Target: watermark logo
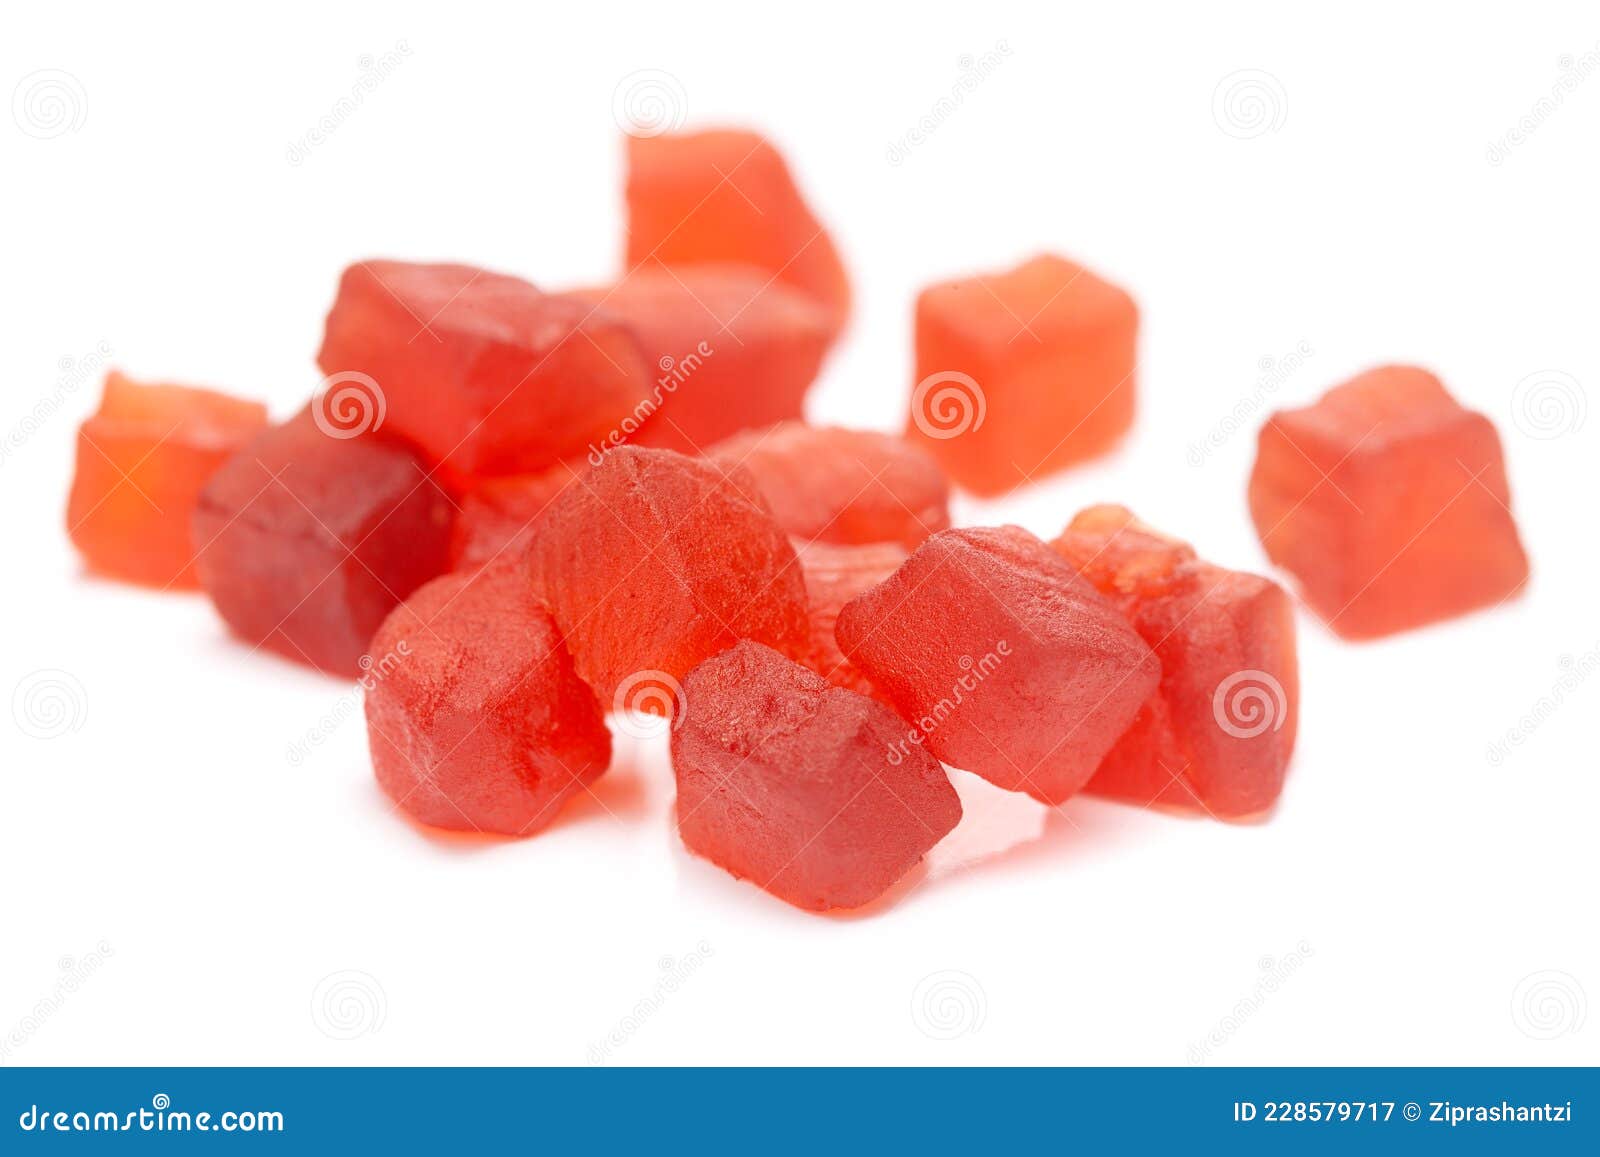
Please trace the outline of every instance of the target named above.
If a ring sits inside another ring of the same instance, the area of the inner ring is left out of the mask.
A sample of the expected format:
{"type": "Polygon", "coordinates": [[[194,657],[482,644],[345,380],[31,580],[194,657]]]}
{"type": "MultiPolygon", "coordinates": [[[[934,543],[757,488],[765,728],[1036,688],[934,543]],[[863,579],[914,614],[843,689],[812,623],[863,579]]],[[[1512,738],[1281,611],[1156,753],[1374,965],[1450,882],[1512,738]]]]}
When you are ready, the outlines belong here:
{"type": "Polygon", "coordinates": [[[888,144],[886,154],[889,165],[896,166],[902,165],[912,152],[923,144],[962,107],[968,97],[990,77],[1013,52],[1007,40],[996,41],[994,48],[979,55],[963,54],[957,61],[959,72],[956,81],[904,132],[888,144]]]}
{"type": "Polygon", "coordinates": [[[702,939],[694,949],[678,957],[663,955],[658,962],[659,976],[649,991],[636,1002],[630,1012],[622,1017],[599,1042],[591,1044],[588,1054],[589,1064],[598,1066],[607,1063],[615,1051],[623,1047],[700,970],[714,953],[711,945],[702,939]]]}
{"type": "Polygon", "coordinates": [[[647,138],[674,132],[682,127],[688,115],[688,99],[683,86],[676,76],[663,70],[645,69],[631,73],[621,79],[613,91],[613,116],[621,131],[635,137],[647,138]]]}
{"type": "Polygon", "coordinates": [[[387,996],[382,986],[371,974],[356,970],[345,970],[326,975],[316,986],[312,995],[310,1008],[313,1022],[322,1033],[332,1039],[349,1040],[377,1033],[383,1028],[387,1015],[387,996]]]}
{"type": "Polygon", "coordinates": [[[924,435],[936,440],[948,440],[981,428],[986,416],[986,396],[978,382],[965,372],[947,370],[931,374],[921,380],[913,390],[910,409],[913,422],[924,435]]]}
{"type": "Polygon", "coordinates": [[[1236,139],[1252,139],[1280,129],[1286,121],[1288,113],[1286,91],[1276,76],[1263,70],[1247,69],[1237,71],[1222,78],[1213,92],[1212,107],[1213,117],[1218,127],[1227,135],[1236,139]]]}
{"type": "Polygon", "coordinates": [[[926,1036],[936,1040],[951,1040],[974,1034],[981,1030],[987,1018],[987,999],[982,984],[971,974],[956,970],[945,970],[926,975],[914,988],[910,1003],[911,1019],[916,1028],[926,1036]]]}
{"type": "Polygon", "coordinates": [[[587,458],[591,465],[598,465],[607,451],[625,443],[658,411],[665,401],[696,373],[716,351],[707,341],[701,340],[690,352],[678,357],[663,355],[657,362],[658,376],[651,395],[641,400],[627,416],[600,441],[590,445],[587,458]]]}
{"type": "Polygon", "coordinates": [[[670,719],[679,715],[687,708],[681,683],[668,672],[656,669],[647,669],[632,673],[620,682],[615,693],[612,708],[618,731],[635,738],[646,739],[661,734],[668,728],[670,719]]]}
{"type": "Polygon", "coordinates": [[[343,371],[326,377],[314,394],[311,403],[312,418],[320,431],[329,437],[342,440],[352,439],[380,428],[386,416],[386,399],[378,383],[369,375],[356,371],[343,371]]]}
{"type": "Polygon", "coordinates": [[[14,721],[23,733],[35,739],[54,739],[81,730],[88,718],[88,696],[83,684],[70,672],[57,669],[42,669],[24,676],[15,687],[12,698],[12,710],[14,721]]]}
{"type": "Polygon", "coordinates": [[[13,90],[12,107],[14,121],[24,134],[37,139],[54,139],[81,129],[88,115],[87,95],[81,82],[70,73],[53,68],[34,72],[22,78],[13,90]]]}
{"type": "Polygon", "coordinates": [[[1511,1013],[1514,1024],[1525,1035],[1536,1040],[1550,1040],[1579,1032],[1585,1024],[1587,1013],[1587,998],[1583,987],[1575,977],[1562,971],[1547,970],[1529,974],[1518,983],[1511,998],[1511,1013]]]}
{"type": "Polygon", "coordinates": [[[311,153],[323,144],[364,105],[367,98],[390,77],[412,53],[409,43],[402,38],[389,50],[377,56],[364,54],[358,58],[359,75],[348,92],[337,99],[329,109],[319,117],[316,123],[287,146],[286,157],[289,164],[297,167],[304,163],[311,153]]]}
{"type": "Polygon", "coordinates": [[[1287,698],[1281,683],[1270,673],[1254,668],[1233,673],[1219,683],[1213,695],[1213,712],[1215,720],[1222,730],[1234,738],[1249,739],[1282,728],[1287,714],[1287,698]]]}
{"type": "Polygon", "coordinates": [[[1512,415],[1514,424],[1521,433],[1538,440],[1550,440],[1579,431],[1585,423],[1587,412],[1587,398],[1582,386],[1573,375],[1558,370],[1545,369],[1526,376],[1517,383],[1512,392],[1512,415]]]}

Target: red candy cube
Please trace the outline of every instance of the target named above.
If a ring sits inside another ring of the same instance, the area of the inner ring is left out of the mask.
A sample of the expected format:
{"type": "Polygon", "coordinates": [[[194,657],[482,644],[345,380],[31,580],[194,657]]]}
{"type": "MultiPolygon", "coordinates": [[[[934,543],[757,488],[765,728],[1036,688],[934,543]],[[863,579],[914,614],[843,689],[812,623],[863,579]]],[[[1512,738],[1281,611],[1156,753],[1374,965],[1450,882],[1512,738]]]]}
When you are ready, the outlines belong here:
{"type": "Polygon", "coordinates": [[[1367,372],[1334,389],[1311,406],[1275,413],[1262,429],[1249,494],[1252,517],[1270,558],[1297,576],[1304,599],[1336,632],[1351,639],[1381,636],[1498,603],[1522,589],[1529,568],[1509,506],[1509,493],[1499,437],[1487,417],[1460,407],[1433,375],[1416,367],[1388,366],[1367,372]]]}
{"type": "Polygon", "coordinates": [[[106,378],[100,409],[79,427],[77,461],[66,515],[71,539],[91,568],[105,575],[159,587],[197,588],[190,523],[202,486],[232,453],[267,426],[265,406],[207,390],[164,384],[139,384],[112,370],[106,378]]]}
{"type": "Polygon", "coordinates": [[[753,475],[781,527],[796,537],[845,544],[897,541],[912,550],[930,534],[949,527],[948,484],[937,463],[922,450],[901,439],[869,431],[810,427],[796,421],[735,436],[712,448],[709,455],[718,461],[741,465],[753,475]]]}
{"type": "Polygon", "coordinates": [[[588,467],[564,462],[538,474],[506,476],[481,480],[461,497],[453,531],[450,551],[451,569],[465,569],[495,561],[508,561],[522,555],[538,517],[563,490],[588,467]]]}
{"type": "Polygon", "coordinates": [[[679,832],[689,849],[796,906],[813,911],[858,907],[880,896],[958,823],[960,802],[938,762],[918,747],[897,755],[906,726],[889,708],[864,696],[832,686],[817,675],[765,646],[746,641],[696,666],[684,684],[685,709],[673,724],[671,750],[678,791],[677,812],[679,832]]]}
{"type": "Polygon", "coordinates": [[[809,640],[804,581],[791,544],[757,499],[749,476],[669,451],[626,446],[612,451],[552,502],[531,533],[527,554],[535,586],[551,610],[575,658],[578,671],[609,704],[628,677],[642,674],[679,680],[693,665],[745,638],[767,643],[791,655],[803,654],[809,640]]]}
{"type": "Polygon", "coordinates": [[[764,269],[768,276],[803,292],[824,307],[835,332],[847,321],[851,295],[844,268],[833,242],[800,195],[782,155],[761,136],[746,131],[720,130],[628,138],[627,221],[627,264],[631,270],[654,259],[671,268],[708,263],[745,263],[764,269]]]}
{"type": "Polygon", "coordinates": [[[1130,427],[1134,413],[1138,310],[1130,295],[1075,264],[1054,256],[1040,256],[1008,272],[933,284],[919,295],[916,307],[916,386],[912,395],[908,437],[925,443],[959,484],[978,494],[997,494],[1107,450],[1130,427]]]}
{"type": "Polygon", "coordinates": [[[618,430],[616,441],[696,453],[742,428],[764,426],[801,415],[804,398],[820,367],[832,337],[829,315],[816,302],[753,266],[692,265],[670,270],[652,263],[634,271],[611,288],[580,291],[576,295],[628,323],[638,337],[655,381],[650,400],[618,430]]]}
{"type": "Polygon", "coordinates": [[[1085,790],[1135,803],[1198,811],[1225,819],[1245,817],[1269,809],[1280,793],[1296,737],[1299,689],[1292,604],[1285,592],[1271,580],[1201,562],[1188,544],[1157,534],[1119,506],[1101,506],[1082,511],[1052,545],[1124,613],[1161,662],[1161,682],[1130,728],[1106,756],[1085,790]]]}
{"type": "Polygon", "coordinates": [[[419,585],[446,570],[453,508],[410,449],[381,435],[329,436],[309,411],[262,434],[224,464],[203,490],[193,518],[200,580],[226,622],[244,640],[333,673],[357,675],[372,634],[395,605],[419,585]]]}
{"type": "Polygon", "coordinates": [[[833,684],[887,701],[871,681],[850,663],[839,648],[834,632],[839,612],[846,603],[888,578],[909,557],[905,549],[893,542],[846,545],[795,540],[795,548],[804,574],[809,603],[810,645],[801,662],[833,684]]]}
{"type": "Polygon", "coordinates": [[[1047,803],[1057,804],[1081,789],[1157,687],[1160,666],[1148,647],[1111,604],[1046,545],[1019,527],[952,529],[930,536],[891,577],[844,606],[834,630],[842,651],[913,723],[900,748],[922,744],[944,762],[973,772],[1008,790],[1024,791],[1047,803]]]}
{"type": "Polygon", "coordinates": [[[588,303],[568,296],[544,294],[524,281],[467,266],[368,261],[347,268],[329,316],[318,361],[331,383],[366,387],[375,397],[361,415],[365,428],[384,427],[417,445],[431,464],[442,464],[449,477],[539,472],[566,458],[580,458],[607,439],[648,398],[653,377],[629,328],[588,303]]]}
{"type": "Polygon", "coordinates": [[[498,564],[468,573],[451,574],[425,584],[389,615],[371,643],[375,664],[368,678],[365,708],[374,769],[379,784],[396,805],[421,822],[438,827],[525,836],[549,824],[567,798],[605,772],[610,760],[610,739],[598,700],[577,675],[552,619],[530,595],[527,575],[515,564],[498,564]]]}

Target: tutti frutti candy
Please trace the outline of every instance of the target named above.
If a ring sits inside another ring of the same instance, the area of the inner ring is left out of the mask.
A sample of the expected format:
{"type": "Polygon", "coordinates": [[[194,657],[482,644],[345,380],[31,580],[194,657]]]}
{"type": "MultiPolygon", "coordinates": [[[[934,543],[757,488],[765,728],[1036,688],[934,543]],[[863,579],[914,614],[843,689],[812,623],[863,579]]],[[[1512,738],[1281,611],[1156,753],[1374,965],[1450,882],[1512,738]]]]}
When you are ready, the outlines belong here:
{"type": "Polygon", "coordinates": [[[804,579],[792,546],[743,473],[671,451],[625,445],[609,452],[557,496],[532,527],[526,553],[534,589],[548,605],[573,654],[578,671],[609,704],[633,675],[660,683],[681,679],[695,664],[743,639],[764,642],[796,658],[805,652],[809,636],[804,579]]]}
{"type": "Polygon", "coordinates": [[[1460,406],[1433,374],[1412,366],[1385,366],[1367,372],[1333,389],[1308,407],[1275,412],[1262,428],[1249,488],[1250,513],[1269,557],[1296,577],[1303,600],[1338,634],[1356,639],[1386,635],[1503,602],[1522,589],[1530,569],[1514,521],[1500,439],[1489,418],[1460,406]]]}
{"type": "Polygon", "coordinates": [[[711,448],[709,457],[745,468],[754,478],[780,526],[793,536],[839,544],[894,542],[912,550],[930,534],[950,527],[948,481],[932,456],[903,439],[871,431],[809,426],[801,422],[785,422],[765,429],[742,432],[711,448]]]}
{"type": "Polygon", "coordinates": [[[529,594],[529,578],[518,563],[496,563],[468,572],[454,573],[429,581],[390,613],[371,642],[376,665],[364,698],[373,766],[379,784],[395,805],[423,823],[436,827],[519,836],[532,835],[553,821],[565,801],[606,771],[610,758],[610,738],[599,701],[578,675],[552,618],[529,594]]]}
{"type": "Polygon", "coordinates": [[[327,319],[318,362],[330,383],[356,381],[371,391],[373,423],[411,442],[452,486],[471,476],[537,473],[564,459],[583,458],[648,400],[654,377],[629,326],[576,296],[544,293],[525,281],[470,266],[371,260],[347,267],[327,319]]]}
{"type": "Polygon", "coordinates": [[[886,755],[904,733],[904,723],[888,707],[868,697],[832,685],[813,672],[768,647],[745,640],[694,667],[683,684],[684,707],[672,724],[671,755],[677,786],[677,822],[682,839],[692,851],[798,907],[816,911],[863,906],[882,895],[954,827],[961,817],[961,803],[939,763],[923,749],[894,762],[886,755]]]}
{"type": "Polygon", "coordinates": [[[915,312],[916,382],[911,397],[907,436],[935,454],[951,477],[965,489],[984,496],[998,494],[1109,450],[1131,425],[1135,410],[1138,310],[1130,294],[1077,264],[1045,254],[1005,272],[968,277],[931,285],[918,296],[915,312]]]}
{"type": "Polygon", "coordinates": [[[195,508],[193,529],[200,582],[225,621],[243,640],[329,672],[352,677],[360,672],[373,633],[401,598],[447,569],[453,506],[410,447],[383,434],[329,431],[319,412],[310,408],[284,424],[265,431],[230,458],[207,483],[195,508]]]}
{"type": "Polygon", "coordinates": [[[851,298],[848,277],[832,239],[804,200],[782,156],[768,140],[750,131],[724,130],[628,137],[627,146],[627,266],[632,270],[658,263],[671,268],[734,262],[758,266],[772,279],[798,290],[817,302],[827,314],[830,331],[837,334],[849,316],[851,298]]]}
{"type": "Polygon", "coordinates": [[[886,580],[847,603],[839,614],[834,634],[844,655],[891,700],[910,725],[897,751],[923,746],[945,763],[980,775],[999,786],[1057,805],[1081,789],[1157,687],[1160,663],[1120,613],[1048,545],[1019,527],[950,529],[931,536],[886,580]]]}
{"type": "Polygon", "coordinates": [[[1157,533],[1121,506],[1103,505],[1083,510],[1051,545],[1117,607],[1154,651],[1161,665],[1161,682],[1127,731],[1103,759],[1085,791],[1143,805],[1194,811],[1222,819],[1244,819],[1269,809],[1280,795],[1297,734],[1299,684],[1292,602],[1280,586],[1264,577],[1219,567],[1199,559],[1189,544],[1157,533]]]}
{"type": "Polygon", "coordinates": [[[76,464],[68,503],[67,524],[72,541],[91,569],[106,576],[162,588],[194,589],[199,585],[190,525],[201,490],[220,466],[268,424],[265,406],[210,390],[169,384],[144,384],[111,370],[105,381],[100,408],[78,428],[76,464]]]}

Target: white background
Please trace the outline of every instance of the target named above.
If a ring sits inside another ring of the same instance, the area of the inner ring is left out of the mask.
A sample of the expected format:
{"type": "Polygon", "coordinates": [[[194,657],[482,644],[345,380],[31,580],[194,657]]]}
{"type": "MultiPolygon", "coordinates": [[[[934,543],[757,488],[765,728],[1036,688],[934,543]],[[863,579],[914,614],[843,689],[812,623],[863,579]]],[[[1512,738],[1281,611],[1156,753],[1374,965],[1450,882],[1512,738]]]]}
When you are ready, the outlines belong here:
{"type": "Polygon", "coordinates": [[[69,74],[69,125],[56,136],[24,111],[0,120],[4,584],[0,694],[66,672],[65,734],[0,713],[0,1038],[4,1063],[571,1063],[745,1062],[1080,1063],[1596,1063],[1600,941],[1594,913],[1600,677],[1562,679],[1600,662],[1594,509],[1600,417],[1584,411],[1600,380],[1599,73],[1534,111],[1600,44],[1594,5],[1516,4],[1490,22],[1451,6],[1347,5],[1315,21],[1272,4],[1154,8],[668,5],[630,12],[282,4],[255,20],[207,5],[155,14],[124,5],[13,5],[0,38],[0,87],[51,69],[69,74]],[[1281,807],[1267,824],[1226,827],[1076,799],[1060,815],[956,773],[968,815],[917,886],[865,917],[821,918],[797,912],[686,854],[672,830],[664,740],[623,744],[600,789],[537,839],[502,842],[430,835],[393,815],[369,777],[362,724],[345,685],[230,642],[202,597],[160,596],[83,577],[61,527],[75,426],[99,391],[60,380],[105,342],[126,371],[259,395],[287,415],[319,382],[312,360],[339,269],[356,257],[460,258],[557,286],[605,280],[621,257],[618,86],[639,69],[670,73],[689,127],[741,122],[773,134],[840,243],[860,291],[855,325],[811,398],[814,419],[896,428],[910,384],[909,302],[921,283],[1054,249],[1079,258],[1134,291],[1144,310],[1140,422],[1118,455],[1001,503],[960,507],[963,521],[1014,520],[1049,535],[1089,501],[1121,500],[1225,565],[1265,568],[1243,501],[1260,409],[1194,464],[1190,449],[1239,404],[1292,405],[1381,360],[1421,361],[1499,425],[1534,577],[1525,597],[1495,612],[1371,645],[1344,644],[1303,615],[1301,741],[1281,807]],[[286,154],[361,78],[361,61],[403,43],[410,55],[296,166],[286,154]],[[896,166],[887,152],[1001,41],[1011,54],[896,166]],[[1214,98],[1242,70],[1267,103],[1260,123],[1214,98]],[[1274,392],[1260,390],[1261,365],[1307,343],[1313,353],[1274,392]],[[1558,702],[1497,765],[1488,754],[1544,697],[1558,702]],[[326,717],[349,716],[297,766],[287,753],[326,717]],[[1526,118],[1534,129],[1491,164],[1490,147],[1526,118]]]}

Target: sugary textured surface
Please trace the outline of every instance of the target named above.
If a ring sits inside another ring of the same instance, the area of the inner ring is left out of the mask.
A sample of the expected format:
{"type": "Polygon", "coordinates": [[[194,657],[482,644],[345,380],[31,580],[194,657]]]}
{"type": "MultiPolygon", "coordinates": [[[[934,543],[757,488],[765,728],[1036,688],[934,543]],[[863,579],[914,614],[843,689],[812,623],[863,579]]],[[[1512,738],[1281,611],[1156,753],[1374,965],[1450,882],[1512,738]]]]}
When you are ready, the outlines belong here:
{"type": "Polygon", "coordinates": [[[903,439],[869,431],[813,427],[790,421],[764,430],[752,430],[724,441],[709,452],[716,460],[744,465],[754,477],[781,527],[797,537],[847,544],[892,541],[913,549],[932,533],[949,527],[948,483],[935,459],[903,439]]]}
{"type": "Polygon", "coordinates": [[[1296,737],[1299,693],[1293,609],[1287,593],[1268,579],[1199,561],[1190,545],[1154,532],[1121,506],[1099,506],[1081,512],[1052,546],[1113,602],[1155,652],[1161,664],[1161,683],[1127,732],[1108,753],[1085,790],[1135,803],[1203,812],[1218,818],[1242,818],[1268,809],[1279,797],[1296,737]]]}
{"type": "Polygon", "coordinates": [[[919,295],[916,307],[916,386],[913,391],[907,436],[925,443],[959,484],[978,494],[996,494],[1107,450],[1131,424],[1134,413],[1138,310],[1130,295],[1070,261],[1046,254],[1004,273],[972,277],[931,285],[919,295]]]}
{"type": "Polygon", "coordinates": [[[530,596],[527,575],[516,563],[496,564],[472,572],[446,575],[423,585],[389,615],[371,642],[375,665],[369,674],[365,707],[373,765],[379,785],[397,805],[425,825],[519,836],[531,834],[552,821],[565,799],[607,770],[611,743],[599,702],[577,675],[552,619],[530,596]]]}
{"type": "Polygon", "coordinates": [[[851,307],[848,280],[835,245],[802,198],[781,154],[763,137],[743,130],[712,131],[627,138],[628,268],[633,269],[653,259],[671,267],[713,262],[757,265],[774,278],[807,294],[828,312],[834,333],[844,325],[851,307]]]}
{"type": "Polygon", "coordinates": [[[356,676],[371,636],[394,606],[422,583],[447,569],[452,507],[409,448],[385,436],[332,437],[324,433],[308,410],[289,422],[264,432],[224,464],[202,491],[193,522],[200,580],[227,624],[245,640],[337,674],[356,676]]]}
{"type": "Polygon", "coordinates": [[[1498,603],[1520,590],[1529,568],[1509,506],[1509,493],[1499,437],[1488,418],[1459,406],[1435,376],[1416,367],[1388,366],[1369,371],[1334,389],[1311,406],[1274,413],[1261,430],[1249,494],[1252,517],[1269,557],[1297,577],[1304,600],[1339,634],[1353,638],[1381,636],[1498,603]]]}
{"type": "Polygon", "coordinates": [[[106,378],[100,408],[78,428],[76,467],[68,503],[67,524],[72,541],[92,569],[105,575],[159,587],[192,588],[198,586],[190,528],[195,505],[203,485],[230,455],[268,424],[265,406],[207,390],[164,384],[140,384],[113,370],[106,378]]]}
{"type": "Polygon", "coordinates": [[[638,337],[654,378],[650,399],[618,433],[635,444],[698,453],[732,432],[801,416],[805,394],[817,375],[832,335],[827,311],[801,292],[773,279],[769,272],[747,265],[695,265],[669,270],[652,261],[609,288],[580,291],[575,295],[628,322],[638,337]]]}
{"type": "Polygon", "coordinates": [[[671,750],[678,791],[678,828],[689,849],[800,908],[818,911],[862,906],[881,895],[958,823],[960,802],[940,765],[921,747],[898,753],[906,726],[887,706],[835,686],[766,646],[745,641],[695,667],[684,684],[686,709],[673,724],[671,750]]]}
{"type": "Polygon", "coordinates": [[[929,537],[889,579],[844,605],[834,630],[843,654],[887,695],[911,724],[910,737],[945,762],[1050,803],[1059,803],[1082,787],[1158,685],[1160,668],[1149,648],[1110,603],[1045,544],[1019,527],[951,529],[929,537]]]}
{"type": "Polygon", "coordinates": [[[528,556],[535,585],[551,609],[583,676],[609,704],[625,679],[640,672],[658,672],[679,680],[697,663],[745,638],[767,643],[790,655],[803,655],[809,637],[803,576],[791,546],[764,506],[750,498],[755,486],[747,475],[669,451],[625,446],[605,454],[600,463],[561,493],[540,518],[529,541],[528,556]]]}
{"type": "Polygon", "coordinates": [[[907,550],[892,542],[845,545],[796,539],[794,544],[805,579],[810,615],[810,644],[802,663],[836,685],[888,701],[873,683],[843,656],[834,634],[838,613],[847,602],[886,579],[908,559],[907,550]]]}
{"type": "Polygon", "coordinates": [[[556,497],[587,468],[587,464],[562,462],[538,474],[505,476],[481,480],[461,496],[452,534],[450,553],[452,569],[462,569],[517,557],[524,551],[536,520],[556,497]]]}
{"type": "Polygon", "coordinates": [[[372,429],[380,416],[386,428],[415,443],[432,464],[442,464],[452,477],[538,472],[566,458],[580,458],[606,439],[648,396],[653,378],[628,327],[608,314],[570,296],[544,294],[525,281],[467,266],[365,261],[347,268],[328,318],[318,363],[330,379],[329,404],[339,401],[341,389],[369,395],[353,399],[352,411],[372,429]],[[370,377],[382,401],[369,397],[374,389],[349,375],[370,377]]]}

